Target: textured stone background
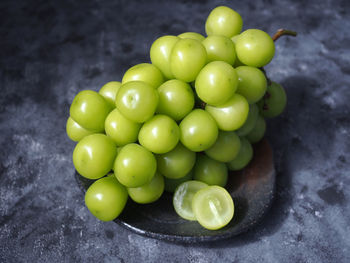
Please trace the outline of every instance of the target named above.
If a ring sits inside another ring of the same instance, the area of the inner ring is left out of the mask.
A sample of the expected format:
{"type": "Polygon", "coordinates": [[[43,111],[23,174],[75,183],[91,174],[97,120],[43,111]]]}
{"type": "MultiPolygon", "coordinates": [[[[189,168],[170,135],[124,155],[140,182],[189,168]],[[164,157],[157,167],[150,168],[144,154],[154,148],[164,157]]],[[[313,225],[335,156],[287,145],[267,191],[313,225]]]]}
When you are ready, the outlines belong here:
{"type": "Polygon", "coordinates": [[[0,262],[168,262],[350,262],[350,204],[349,170],[350,154],[350,76],[350,28],[350,1],[291,0],[239,1],[6,1],[0,1],[0,237],[0,262]],[[282,83],[287,91],[289,100],[287,109],[283,116],[269,122],[267,135],[274,148],[277,177],[277,193],[275,202],[271,210],[258,227],[243,235],[224,241],[211,244],[185,245],[168,243],[136,235],[112,222],[104,223],[97,221],[84,206],[83,197],[73,178],[74,171],[71,156],[74,145],[65,135],[65,123],[69,113],[69,106],[75,94],[84,89],[98,90],[105,82],[121,79],[122,75],[129,66],[149,60],[148,53],[151,43],[160,35],[194,31],[204,33],[204,22],[210,10],[219,4],[226,4],[240,12],[244,20],[244,28],[260,28],[272,34],[281,26],[298,31],[298,37],[278,39],[275,60],[266,68],[271,79],[282,83]]]}

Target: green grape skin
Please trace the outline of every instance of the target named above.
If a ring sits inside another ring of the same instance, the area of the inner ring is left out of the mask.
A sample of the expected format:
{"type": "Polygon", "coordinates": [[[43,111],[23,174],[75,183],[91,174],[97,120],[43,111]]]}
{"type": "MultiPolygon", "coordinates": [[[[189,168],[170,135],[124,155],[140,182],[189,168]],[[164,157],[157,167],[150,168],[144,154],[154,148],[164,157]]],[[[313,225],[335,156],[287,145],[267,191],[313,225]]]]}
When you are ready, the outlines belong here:
{"type": "Polygon", "coordinates": [[[102,86],[100,90],[99,89],[99,94],[103,96],[106,101],[108,102],[111,107],[111,108],[115,108],[115,101],[116,95],[121,85],[121,82],[115,81],[111,81],[102,86]]]}
{"type": "Polygon", "coordinates": [[[258,118],[259,114],[259,109],[257,105],[255,104],[250,104],[249,107],[249,111],[248,116],[245,122],[236,132],[238,136],[245,136],[251,131],[252,131],[258,118]]]}
{"type": "Polygon", "coordinates": [[[275,47],[274,43],[272,39],[268,34],[261,30],[255,29],[248,29],[240,34],[236,42],[236,54],[241,62],[248,66],[257,67],[262,67],[268,64],[272,59],[274,55],[275,51],[275,47]]]}
{"type": "Polygon", "coordinates": [[[159,100],[158,105],[156,112],[160,114],[165,114],[172,118],[176,121],[183,119],[188,113],[192,111],[195,102],[193,90],[189,84],[180,80],[173,79],[163,83],[158,89],[159,96],[159,100]]]}
{"type": "Polygon", "coordinates": [[[208,185],[204,183],[199,181],[191,180],[192,181],[187,181],[179,185],[175,190],[173,197],[173,206],[175,210],[176,213],[181,217],[187,220],[193,221],[197,220],[196,219],[192,210],[192,200],[194,195],[201,189],[202,189],[209,186],[208,185]]]}
{"type": "Polygon", "coordinates": [[[158,103],[159,97],[157,89],[155,89],[150,85],[144,82],[140,81],[132,81],[124,84],[120,88],[116,97],[116,107],[124,116],[130,120],[138,123],[142,123],[146,121],[151,118],[154,114],[156,110],[158,103]]]}
{"type": "Polygon", "coordinates": [[[228,176],[228,172],[226,164],[222,162],[217,161],[203,154],[198,154],[195,166],[194,167],[194,174],[193,179],[199,181],[206,183],[208,185],[216,185],[224,187],[226,185],[228,176]]]}
{"type": "Polygon", "coordinates": [[[141,186],[151,181],[156,171],[157,166],[155,157],[152,153],[142,146],[134,143],[126,145],[121,149],[116,158],[114,164],[114,169],[115,175],[119,182],[128,188],[132,187],[133,188],[141,186]]]}
{"type": "Polygon", "coordinates": [[[150,182],[138,187],[132,188],[127,188],[127,191],[131,199],[135,202],[141,204],[146,204],[154,202],[159,199],[164,191],[164,179],[162,175],[159,173],[157,171],[150,182]]]}
{"type": "Polygon", "coordinates": [[[253,144],[258,142],[264,137],[266,129],[266,123],[264,118],[259,115],[254,127],[250,133],[246,135],[246,138],[253,144]]]}
{"type": "MultiPolygon", "coordinates": [[[[239,59],[237,55],[236,56],[235,61],[233,65],[235,69],[236,68],[240,66],[244,66],[244,65],[239,59]]],[[[240,35],[236,35],[232,37],[231,38],[231,39],[234,44],[235,46],[236,44],[236,42],[239,36],[240,35]]],[[[236,52],[235,53],[236,55],[236,52]]]]}
{"type": "Polygon", "coordinates": [[[69,138],[73,141],[77,142],[81,140],[83,138],[94,133],[94,132],[87,130],[81,126],[70,117],[69,117],[66,124],[66,132],[69,138]]]}
{"type": "Polygon", "coordinates": [[[166,153],[170,151],[175,148],[179,141],[180,135],[180,130],[177,124],[174,120],[169,117],[165,115],[156,115],[144,123],[140,130],[138,137],[139,143],[147,149],[152,152],[157,154],[161,154],[166,153]]]}
{"type": "Polygon", "coordinates": [[[267,87],[267,81],[265,76],[263,72],[259,69],[254,67],[246,66],[241,66],[234,69],[237,73],[239,82],[238,84],[237,93],[240,94],[246,98],[249,104],[257,103],[264,95],[266,91],[267,87]]]}
{"type": "Polygon", "coordinates": [[[178,179],[183,177],[191,171],[195,163],[196,159],[196,154],[185,147],[179,142],[177,146],[171,151],[167,153],[159,155],[156,155],[157,163],[157,169],[164,177],[172,179],[178,179]]]}
{"type": "Polygon", "coordinates": [[[224,187],[217,186],[208,186],[208,187],[201,189],[193,196],[192,203],[192,210],[196,219],[200,225],[207,229],[212,230],[216,230],[221,228],[228,224],[232,220],[234,213],[234,204],[231,196],[224,187]]]}
{"type": "Polygon", "coordinates": [[[105,121],[105,131],[108,136],[115,142],[117,146],[122,146],[131,143],[136,142],[138,138],[138,134],[141,127],[141,124],[132,121],[126,118],[121,114],[116,107],[107,117],[105,121]]]}
{"type": "Polygon", "coordinates": [[[218,136],[218,127],[213,117],[207,112],[201,109],[195,109],[184,118],[179,125],[180,129],[180,140],[182,144],[190,150],[196,152],[204,151],[212,146],[215,142],[218,136]]]}
{"type": "Polygon", "coordinates": [[[238,84],[238,76],[235,70],[232,66],[225,62],[221,61],[215,61],[209,63],[201,70],[196,79],[195,84],[195,89],[197,94],[200,99],[208,104],[215,106],[221,105],[230,99],[235,92],[237,88],[238,84]]]}
{"type": "Polygon", "coordinates": [[[220,130],[227,131],[233,131],[239,129],[243,125],[246,120],[248,116],[249,110],[249,105],[245,98],[238,94],[234,94],[228,101],[221,105],[216,107],[208,104],[205,106],[205,110],[214,118],[220,130]]]}
{"type": "Polygon", "coordinates": [[[70,107],[70,115],[72,119],[85,129],[96,132],[96,133],[104,131],[104,125],[105,119],[109,113],[112,109],[104,98],[98,93],[94,91],[90,90],[85,90],[78,93],[75,97],[70,107]]]}
{"type": "Polygon", "coordinates": [[[271,118],[276,117],[281,114],[284,110],[286,106],[287,102],[287,98],[286,93],[283,87],[279,84],[275,82],[271,82],[271,84],[267,86],[267,91],[264,96],[258,103],[259,108],[260,112],[261,115],[266,118],[271,118]]]}
{"type": "Polygon", "coordinates": [[[161,37],[154,41],[151,47],[150,52],[150,57],[152,64],[154,64],[162,73],[165,77],[167,79],[173,79],[174,77],[170,69],[170,58],[171,52],[174,46],[180,39],[179,37],[170,35],[166,35],[161,37]]]}
{"type": "Polygon", "coordinates": [[[114,176],[109,176],[100,179],[94,182],[88,189],[85,194],[85,203],[87,207],[92,214],[99,219],[103,221],[111,221],[117,218],[123,210],[126,204],[128,198],[128,194],[126,188],[118,182],[114,176]]]}
{"type": "Polygon", "coordinates": [[[181,80],[185,82],[191,82],[195,80],[199,72],[203,67],[206,63],[207,57],[206,51],[203,45],[199,41],[192,39],[180,39],[174,46],[171,53],[170,58],[170,68],[172,73],[175,78],[181,80]]]}
{"type": "Polygon", "coordinates": [[[192,39],[197,40],[201,42],[206,38],[202,35],[198,33],[194,32],[185,32],[183,33],[178,35],[179,38],[184,39],[192,39]]]}
{"type": "Polygon", "coordinates": [[[128,69],[125,73],[122,80],[122,84],[124,84],[131,81],[142,81],[150,85],[155,88],[157,88],[164,82],[164,78],[161,72],[155,65],[147,63],[142,63],[134,66],[128,69]]]}
{"type": "Polygon", "coordinates": [[[228,162],[233,160],[237,155],[240,149],[240,145],[241,143],[239,138],[235,132],[219,131],[219,134],[217,139],[214,145],[210,148],[205,151],[206,155],[208,155],[210,158],[220,162],[228,162]]]}
{"type": "Polygon", "coordinates": [[[75,168],[79,174],[86,178],[91,179],[97,179],[102,177],[108,173],[112,169],[114,160],[117,154],[117,148],[115,144],[112,139],[103,134],[93,134],[83,138],[83,139],[79,141],[75,148],[73,152],[73,163],[75,168]]]}
{"type": "Polygon", "coordinates": [[[221,35],[225,36],[229,38],[240,33],[243,25],[243,21],[240,14],[228,7],[224,6],[218,6],[212,10],[207,19],[205,25],[205,30],[208,36],[213,35],[221,35]]]}
{"type": "Polygon", "coordinates": [[[241,138],[241,147],[239,152],[235,159],[227,163],[228,168],[229,170],[234,171],[240,170],[246,167],[252,159],[253,157],[253,149],[251,144],[246,138],[242,137],[241,138]]]}
{"type": "Polygon", "coordinates": [[[193,176],[193,174],[194,173],[190,172],[189,173],[182,177],[175,179],[173,179],[165,177],[164,178],[165,188],[164,186],[165,191],[169,192],[170,193],[174,193],[177,187],[181,184],[188,181],[192,180],[193,176]]]}
{"type": "Polygon", "coordinates": [[[210,35],[202,41],[203,46],[206,48],[207,54],[207,62],[218,61],[223,61],[231,65],[233,65],[235,61],[236,57],[235,46],[231,39],[224,36],[216,35],[210,35]]]}

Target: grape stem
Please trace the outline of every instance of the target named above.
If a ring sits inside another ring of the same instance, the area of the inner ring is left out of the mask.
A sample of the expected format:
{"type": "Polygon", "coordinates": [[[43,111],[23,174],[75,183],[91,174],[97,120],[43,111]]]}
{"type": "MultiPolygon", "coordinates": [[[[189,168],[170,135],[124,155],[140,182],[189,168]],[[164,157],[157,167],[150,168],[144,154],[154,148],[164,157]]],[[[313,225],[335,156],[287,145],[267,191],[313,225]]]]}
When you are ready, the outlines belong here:
{"type": "Polygon", "coordinates": [[[272,36],[272,40],[275,41],[281,37],[282,36],[284,35],[295,36],[293,37],[297,36],[297,32],[289,30],[283,29],[278,29],[276,33],[272,36]]]}

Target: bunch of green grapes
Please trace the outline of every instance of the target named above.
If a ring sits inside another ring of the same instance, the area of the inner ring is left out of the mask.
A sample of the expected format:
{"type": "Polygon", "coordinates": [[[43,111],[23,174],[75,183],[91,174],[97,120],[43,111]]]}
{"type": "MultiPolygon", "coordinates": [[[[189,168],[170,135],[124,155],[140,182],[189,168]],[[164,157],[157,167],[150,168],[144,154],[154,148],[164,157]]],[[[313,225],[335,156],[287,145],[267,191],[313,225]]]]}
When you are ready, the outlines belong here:
{"type": "Polygon", "coordinates": [[[265,119],[281,114],[286,104],[286,95],[281,85],[268,81],[261,68],[271,61],[275,52],[274,42],[268,34],[258,29],[249,29],[242,32],[242,18],[236,11],[224,6],[219,6],[211,11],[205,23],[206,37],[194,32],[187,32],[177,36],[169,35],[163,36],[154,41],[150,49],[151,63],[144,63],[133,66],[126,71],[121,81],[108,82],[98,92],[87,90],[79,92],[72,102],[66,128],[69,138],[78,142],[73,152],[73,161],[76,171],[86,178],[96,180],[86,192],[85,201],[87,208],[99,219],[105,221],[114,220],[123,210],[129,196],[135,202],[142,204],[154,202],[166,191],[174,193],[173,200],[174,209],[183,219],[196,220],[207,229],[218,229],[229,223],[234,213],[234,204],[230,195],[225,189],[229,170],[234,171],[242,169],[248,165],[253,156],[252,144],[262,140],[266,129],[265,119]]]}

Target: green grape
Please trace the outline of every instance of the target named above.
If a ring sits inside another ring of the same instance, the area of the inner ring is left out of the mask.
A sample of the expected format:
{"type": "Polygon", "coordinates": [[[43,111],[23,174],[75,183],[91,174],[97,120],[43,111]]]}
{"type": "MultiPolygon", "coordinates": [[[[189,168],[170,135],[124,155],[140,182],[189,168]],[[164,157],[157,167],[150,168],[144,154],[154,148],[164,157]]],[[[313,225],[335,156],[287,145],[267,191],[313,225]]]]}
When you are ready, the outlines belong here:
{"type": "Polygon", "coordinates": [[[193,167],[195,163],[196,158],[196,154],[185,147],[181,143],[177,143],[179,144],[171,151],[164,154],[158,155],[156,156],[157,162],[157,168],[159,172],[163,175],[168,178],[175,179],[181,178],[190,172],[193,167]]]}
{"type": "Polygon", "coordinates": [[[243,125],[247,118],[249,110],[249,105],[245,98],[238,94],[234,94],[228,101],[221,105],[216,107],[207,104],[205,109],[215,120],[220,130],[229,131],[233,131],[239,129],[243,125]]]}
{"type": "Polygon", "coordinates": [[[118,181],[127,187],[138,187],[143,185],[151,181],[156,171],[157,163],[156,165],[156,160],[153,154],[145,148],[135,143],[130,143],[132,144],[125,145],[120,151],[115,160],[114,165],[114,171],[118,181]]]}
{"type": "Polygon", "coordinates": [[[206,62],[207,56],[206,51],[203,45],[199,41],[192,39],[180,39],[174,46],[171,53],[170,58],[170,67],[171,71],[175,78],[181,80],[185,82],[190,82],[195,80],[200,70],[202,69],[206,62]]]}
{"type": "Polygon", "coordinates": [[[233,65],[235,61],[236,57],[235,47],[234,44],[231,39],[224,36],[216,35],[211,35],[202,41],[202,43],[206,49],[207,53],[207,62],[218,61],[222,61],[226,62],[231,65],[233,65]]]}
{"type": "MultiPolygon", "coordinates": [[[[240,66],[244,66],[244,65],[239,59],[237,55],[236,56],[235,61],[233,66],[235,67],[233,68],[236,68],[240,66]]],[[[240,35],[236,35],[232,37],[231,38],[231,39],[234,44],[235,46],[236,44],[236,42],[239,36],[240,35]]],[[[236,52],[235,53],[236,55],[236,52]]]]}
{"type": "Polygon", "coordinates": [[[163,74],[167,79],[170,79],[175,78],[174,77],[170,69],[170,58],[171,52],[174,46],[180,39],[179,37],[168,35],[161,37],[154,41],[151,47],[150,52],[150,58],[152,62],[163,74]]]}
{"type": "Polygon", "coordinates": [[[137,203],[144,204],[146,204],[154,202],[160,198],[164,190],[164,179],[162,175],[160,173],[156,172],[156,174],[155,174],[150,182],[138,187],[132,188],[127,188],[128,193],[131,199],[137,203]]]}
{"type": "Polygon", "coordinates": [[[251,143],[256,143],[260,141],[264,136],[266,129],[266,123],[264,118],[259,115],[254,127],[251,132],[247,134],[246,137],[251,143]]]}
{"type": "Polygon", "coordinates": [[[266,118],[272,118],[277,116],[281,114],[284,110],[286,106],[287,102],[287,97],[284,88],[279,84],[275,82],[273,82],[267,87],[267,91],[263,98],[258,102],[259,109],[262,116],[266,118]]]}
{"type": "Polygon", "coordinates": [[[180,135],[180,130],[177,124],[174,120],[169,117],[165,115],[156,115],[143,124],[138,136],[139,143],[147,149],[154,153],[161,154],[168,152],[175,148],[178,143],[180,135]]]}
{"type": "Polygon", "coordinates": [[[209,186],[199,190],[194,196],[192,200],[192,210],[196,218],[200,225],[207,229],[212,230],[216,230],[221,228],[228,224],[232,220],[234,213],[234,204],[231,196],[224,187],[217,186],[209,186]]]}
{"type": "Polygon", "coordinates": [[[188,181],[192,180],[193,174],[194,173],[190,172],[188,174],[180,178],[174,179],[169,178],[165,177],[164,178],[165,187],[165,191],[172,193],[175,192],[176,188],[181,184],[188,181]]]}
{"type": "Polygon", "coordinates": [[[195,221],[196,219],[194,214],[192,210],[192,199],[195,194],[201,189],[202,189],[209,186],[208,185],[202,182],[193,180],[192,181],[188,181],[181,184],[177,187],[173,196],[173,205],[176,212],[179,216],[187,220],[195,221]]]}
{"type": "Polygon", "coordinates": [[[211,105],[217,106],[221,105],[230,99],[235,92],[237,88],[238,84],[238,78],[237,74],[232,66],[225,62],[221,61],[215,61],[209,63],[202,69],[198,75],[196,80],[195,85],[196,92],[200,99],[205,102],[211,105]]]}
{"type": "Polygon", "coordinates": [[[258,118],[259,114],[259,110],[257,105],[255,104],[250,104],[249,107],[249,111],[248,116],[244,124],[236,132],[238,136],[245,136],[251,131],[252,131],[258,118]]]}
{"type": "Polygon", "coordinates": [[[127,118],[135,122],[142,123],[146,121],[151,118],[154,114],[157,107],[159,98],[158,91],[148,84],[144,82],[140,81],[132,81],[122,85],[118,92],[116,99],[116,106],[119,111],[127,118]]]}
{"type": "Polygon", "coordinates": [[[104,98],[109,104],[112,108],[115,108],[115,101],[116,95],[121,85],[121,82],[116,81],[112,81],[107,83],[99,90],[99,94],[103,96],[104,98]]]}
{"type": "Polygon", "coordinates": [[[267,81],[265,76],[263,72],[259,69],[254,67],[246,66],[240,66],[235,69],[237,73],[239,82],[237,90],[237,93],[240,94],[246,98],[249,104],[257,103],[264,95],[266,91],[267,87],[267,81]]]}
{"type": "Polygon", "coordinates": [[[235,159],[227,163],[228,167],[229,170],[233,171],[240,170],[247,166],[252,159],[253,157],[253,149],[251,144],[246,138],[242,137],[241,138],[241,145],[240,150],[238,154],[235,159]]]}
{"type": "Polygon", "coordinates": [[[75,97],[70,107],[70,115],[72,119],[85,129],[96,132],[103,132],[105,119],[109,113],[112,109],[104,98],[98,93],[94,91],[90,90],[85,90],[78,93],[75,97]]]}
{"type": "Polygon", "coordinates": [[[159,97],[159,101],[157,109],[157,113],[163,114],[167,115],[177,121],[182,119],[190,112],[191,112],[194,106],[194,94],[192,89],[190,85],[180,80],[174,79],[164,82],[158,89],[159,97]]]}
{"type": "Polygon", "coordinates": [[[155,88],[157,88],[164,82],[164,78],[160,70],[154,65],[147,63],[142,63],[137,65],[136,65],[128,69],[124,75],[122,80],[122,84],[124,84],[131,81],[141,81],[145,82],[155,88]]]}
{"type": "Polygon", "coordinates": [[[87,130],[81,126],[70,117],[69,117],[66,124],[66,132],[69,138],[73,141],[77,142],[79,141],[86,136],[93,134],[94,132],[87,130]]]}
{"type": "Polygon", "coordinates": [[[218,6],[212,10],[208,17],[206,21],[205,28],[207,35],[221,35],[225,36],[229,38],[240,33],[242,29],[243,23],[241,16],[236,12],[230,8],[225,6],[218,6]]]}
{"type": "Polygon", "coordinates": [[[105,130],[107,135],[113,139],[117,146],[122,146],[127,144],[132,143],[137,141],[139,131],[141,127],[141,124],[132,121],[126,118],[121,114],[117,108],[108,115],[105,121],[105,130]]]}
{"type": "Polygon", "coordinates": [[[275,52],[275,48],[274,43],[272,39],[268,34],[263,31],[256,29],[248,29],[240,34],[236,42],[236,52],[237,56],[241,62],[248,66],[258,67],[262,67],[269,63],[272,59],[275,52]]]}
{"type": "Polygon", "coordinates": [[[80,175],[89,179],[97,179],[105,175],[112,169],[115,158],[117,154],[117,148],[114,142],[110,138],[105,135],[101,134],[93,134],[83,138],[83,139],[79,141],[75,148],[73,152],[73,163],[76,169],[80,175]]]}
{"type": "Polygon", "coordinates": [[[183,33],[177,36],[182,39],[188,39],[186,38],[191,39],[197,40],[201,42],[206,38],[204,36],[198,33],[194,32],[187,32],[183,33]]]}
{"type": "Polygon", "coordinates": [[[211,115],[207,112],[201,109],[195,109],[184,118],[179,125],[180,129],[180,140],[183,145],[192,151],[198,152],[203,151],[211,147],[215,142],[217,138],[218,134],[218,127],[215,121],[211,115]]]}
{"type": "Polygon", "coordinates": [[[237,155],[240,149],[240,140],[236,133],[234,132],[219,131],[219,134],[217,139],[214,145],[210,148],[205,151],[206,154],[213,159],[220,162],[228,162],[234,159],[237,155]]]}
{"type": "Polygon", "coordinates": [[[109,176],[98,180],[93,183],[88,189],[85,194],[85,203],[87,207],[92,214],[99,219],[103,221],[111,221],[118,217],[123,210],[126,204],[128,198],[128,194],[126,188],[118,182],[114,176],[109,176]]]}
{"type": "Polygon", "coordinates": [[[194,174],[193,179],[199,181],[203,182],[209,185],[216,185],[224,187],[227,183],[228,173],[226,164],[215,160],[207,156],[202,154],[198,154],[196,162],[194,169],[194,174]]]}

